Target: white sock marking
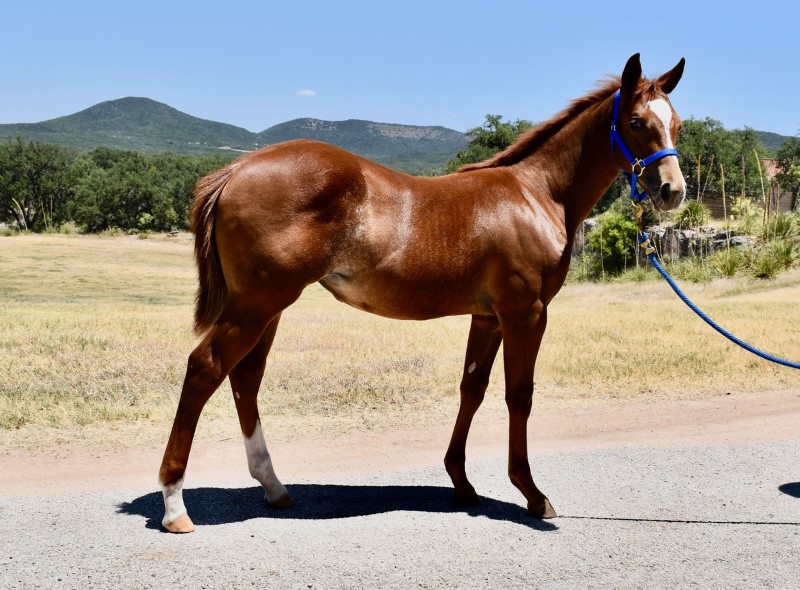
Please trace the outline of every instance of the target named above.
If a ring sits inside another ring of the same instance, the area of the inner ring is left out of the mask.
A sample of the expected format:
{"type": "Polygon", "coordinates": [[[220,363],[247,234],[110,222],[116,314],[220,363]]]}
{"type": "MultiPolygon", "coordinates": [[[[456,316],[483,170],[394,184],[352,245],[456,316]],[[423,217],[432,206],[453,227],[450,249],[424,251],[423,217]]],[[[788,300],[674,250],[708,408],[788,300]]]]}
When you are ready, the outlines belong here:
{"type": "Polygon", "coordinates": [[[159,482],[163,493],[165,508],[165,514],[162,523],[165,526],[174,521],[181,516],[187,513],[182,497],[183,478],[174,484],[169,485],[165,485],[159,482]]]}
{"type": "Polygon", "coordinates": [[[267,502],[275,501],[288,493],[285,487],[278,479],[274,471],[270,455],[267,448],[261,425],[259,420],[251,437],[243,437],[248,461],[248,465],[251,476],[262,484],[266,494],[267,502]]]}

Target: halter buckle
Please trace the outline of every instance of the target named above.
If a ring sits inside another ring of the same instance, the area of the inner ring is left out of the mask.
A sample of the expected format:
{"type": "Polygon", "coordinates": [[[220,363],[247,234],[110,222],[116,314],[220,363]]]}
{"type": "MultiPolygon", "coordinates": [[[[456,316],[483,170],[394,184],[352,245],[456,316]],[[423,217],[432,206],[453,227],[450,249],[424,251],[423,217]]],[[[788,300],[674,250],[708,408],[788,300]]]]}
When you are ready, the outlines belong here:
{"type": "Polygon", "coordinates": [[[641,159],[636,158],[632,165],[632,172],[638,176],[641,176],[646,168],[645,164],[641,159]],[[637,165],[640,168],[637,171],[637,165]]]}

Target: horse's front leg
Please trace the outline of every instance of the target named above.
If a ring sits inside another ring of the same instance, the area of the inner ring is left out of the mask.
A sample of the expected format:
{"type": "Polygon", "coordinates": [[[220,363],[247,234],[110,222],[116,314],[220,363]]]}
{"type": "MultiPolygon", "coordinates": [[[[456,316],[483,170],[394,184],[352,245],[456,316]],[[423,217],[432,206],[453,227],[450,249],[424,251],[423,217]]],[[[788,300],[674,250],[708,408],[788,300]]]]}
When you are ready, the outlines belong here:
{"type": "Polygon", "coordinates": [[[506,402],[509,413],[509,447],[508,470],[511,481],[523,494],[527,500],[529,514],[538,518],[554,518],[556,514],[547,497],[538,489],[533,480],[528,459],[527,442],[527,423],[532,409],[533,379],[535,363],[546,325],[546,307],[542,302],[538,302],[529,313],[501,317],[503,341],[504,366],[506,383],[506,402]]]}
{"type": "Polygon", "coordinates": [[[462,379],[460,387],[461,402],[449,446],[444,459],[445,467],[454,486],[454,499],[457,504],[471,506],[481,503],[474,488],[468,480],[465,471],[465,449],[468,435],[472,420],[483,400],[489,381],[492,366],[502,339],[499,323],[496,317],[473,316],[469,334],[462,379]]]}

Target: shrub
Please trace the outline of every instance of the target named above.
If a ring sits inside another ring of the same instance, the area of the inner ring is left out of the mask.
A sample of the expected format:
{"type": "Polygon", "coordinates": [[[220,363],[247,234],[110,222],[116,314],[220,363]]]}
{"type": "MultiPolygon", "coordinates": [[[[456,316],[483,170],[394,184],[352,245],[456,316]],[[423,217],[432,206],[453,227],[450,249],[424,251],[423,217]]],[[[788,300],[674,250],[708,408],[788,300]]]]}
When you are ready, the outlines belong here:
{"type": "Polygon", "coordinates": [[[746,266],[746,260],[744,255],[740,250],[729,248],[725,248],[715,253],[709,260],[711,266],[718,274],[724,277],[733,277],[746,266]]]}
{"type": "Polygon", "coordinates": [[[752,275],[756,278],[765,279],[772,279],[782,270],[782,266],[777,258],[769,255],[763,252],[758,252],[753,255],[749,264],[752,275]]]}
{"type": "Polygon", "coordinates": [[[799,264],[800,264],[800,243],[791,239],[777,239],[763,244],[759,247],[746,253],[746,263],[752,276],[762,279],[771,279],[781,272],[799,264]]]}
{"type": "Polygon", "coordinates": [[[616,275],[625,270],[630,262],[635,260],[636,237],[637,231],[635,223],[627,215],[611,212],[598,217],[599,225],[586,235],[586,248],[591,253],[595,274],[603,275],[607,274],[616,275]]]}
{"type": "Polygon", "coordinates": [[[733,216],[740,220],[740,230],[745,234],[751,235],[755,232],[755,228],[760,218],[760,209],[749,199],[745,197],[737,197],[731,208],[733,216]]]}
{"type": "Polygon", "coordinates": [[[73,221],[69,221],[64,223],[59,227],[58,232],[63,235],[71,235],[80,233],[80,229],[73,221]]]}
{"type": "Polygon", "coordinates": [[[615,281],[620,282],[643,282],[647,280],[655,280],[659,275],[656,273],[648,270],[649,263],[646,263],[648,266],[643,265],[629,269],[623,272],[615,281]]]}
{"type": "Polygon", "coordinates": [[[800,224],[796,215],[789,213],[778,213],[770,218],[765,225],[762,233],[764,239],[771,240],[784,240],[796,236],[800,230],[800,224]]]}
{"type": "Polygon", "coordinates": [[[705,205],[693,200],[685,202],[673,215],[675,226],[679,229],[685,229],[696,228],[707,224],[710,218],[710,209],[705,205]]]}
{"type": "Polygon", "coordinates": [[[679,259],[669,264],[667,270],[675,278],[696,283],[707,283],[715,278],[715,272],[711,265],[707,264],[700,258],[686,258],[679,259]]]}

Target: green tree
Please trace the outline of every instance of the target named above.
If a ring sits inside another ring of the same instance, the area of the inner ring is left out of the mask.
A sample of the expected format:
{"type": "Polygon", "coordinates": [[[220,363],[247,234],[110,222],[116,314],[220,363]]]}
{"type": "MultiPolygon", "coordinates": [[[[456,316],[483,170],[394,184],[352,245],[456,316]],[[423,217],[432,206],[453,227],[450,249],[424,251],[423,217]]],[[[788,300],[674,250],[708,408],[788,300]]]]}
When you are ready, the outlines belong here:
{"type": "Polygon", "coordinates": [[[501,115],[494,115],[488,114],[483,126],[470,129],[465,133],[469,140],[466,148],[458,153],[445,166],[445,173],[454,172],[465,164],[476,163],[487,159],[511,145],[522,132],[533,127],[533,122],[518,119],[513,122],[503,122],[501,115]]]}
{"type": "Polygon", "coordinates": [[[139,231],[145,230],[164,231],[188,228],[188,212],[192,198],[192,189],[198,178],[229,162],[229,158],[218,156],[193,157],[170,154],[146,155],[134,152],[99,147],[85,155],[72,167],[75,180],[74,197],[69,205],[69,214],[86,232],[97,232],[115,227],[126,230],[139,231]]]}
{"type": "Polygon", "coordinates": [[[682,169],[687,180],[687,192],[689,197],[701,201],[707,192],[720,192],[722,185],[721,169],[724,171],[726,193],[758,200],[762,199],[760,170],[764,169],[764,160],[768,155],[767,150],[754,130],[748,128],[730,131],[725,129],[720,122],[710,118],[700,120],[689,119],[684,122],[684,126],[677,143],[682,169]]]}
{"type": "Polygon", "coordinates": [[[0,144],[0,218],[14,221],[20,229],[38,231],[59,225],[65,221],[66,204],[71,196],[69,177],[69,169],[74,158],[73,153],[65,147],[32,141],[27,143],[19,137],[16,141],[0,144]]]}
{"type": "Polygon", "coordinates": [[[706,118],[702,120],[686,119],[676,147],[680,153],[681,167],[688,184],[687,191],[690,198],[701,200],[708,189],[717,190],[719,183],[719,162],[730,163],[732,148],[726,140],[725,130],[720,122],[710,118],[706,118]]]}
{"type": "Polygon", "coordinates": [[[727,166],[725,170],[727,191],[730,181],[730,191],[732,195],[738,193],[743,197],[749,196],[757,200],[764,200],[765,178],[763,177],[765,166],[764,162],[768,156],[768,151],[760,140],[756,131],[746,126],[743,130],[737,129],[729,132],[734,149],[734,160],[731,164],[730,177],[727,166]]]}

